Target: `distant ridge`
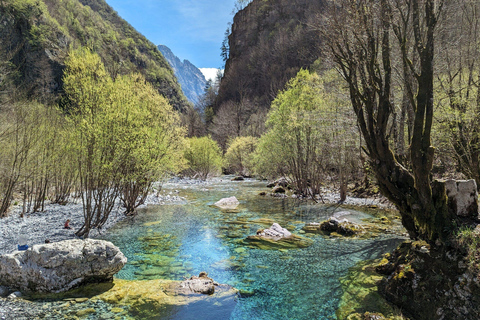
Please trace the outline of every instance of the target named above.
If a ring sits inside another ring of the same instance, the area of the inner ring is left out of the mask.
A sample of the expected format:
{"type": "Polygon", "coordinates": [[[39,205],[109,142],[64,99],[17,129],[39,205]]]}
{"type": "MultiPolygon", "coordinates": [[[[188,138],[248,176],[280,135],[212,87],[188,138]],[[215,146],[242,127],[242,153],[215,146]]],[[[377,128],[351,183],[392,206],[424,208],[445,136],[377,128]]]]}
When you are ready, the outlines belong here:
{"type": "Polygon", "coordinates": [[[184,94],[188,100],[195,104],[199,101],[199,97],[204,93],[204,89],[206,84],[206,80],[204,74],[197,67],[187,60],[183,60],[183,63],[171,50],[171,49],[164,45],[158,45],[158,48],[161,52],[172,68],[177,79],[182,88],[184,94]]]}

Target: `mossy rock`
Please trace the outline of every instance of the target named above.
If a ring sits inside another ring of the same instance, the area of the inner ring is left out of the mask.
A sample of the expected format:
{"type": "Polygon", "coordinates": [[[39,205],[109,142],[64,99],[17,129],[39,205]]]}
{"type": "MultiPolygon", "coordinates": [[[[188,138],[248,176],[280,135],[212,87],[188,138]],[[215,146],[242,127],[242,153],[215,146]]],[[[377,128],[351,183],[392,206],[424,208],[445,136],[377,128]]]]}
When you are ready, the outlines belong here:
{"type": "Polygon", "coordinates": [[[340,279],[342,286],[343,294],[336,312],[337,319],[342,320],[352,320],[389,319],[393,320],[408,319],[401,316],[400,312],[393,306],[388,303],[378,290],[378,285],[383,278],[383,276],[377,273],[375,269],[380,260],[361,262],[351,268],[346,276],[340,279]]]}
{"type": "Polygon", "coordinates": [[[438,247],[422,241],[406,241],[390,254],[378,269],[386,276],[379,286],[382,293],[391,301],[416,318],[437,320],[442,319],[477,319],[480,312],[480,285],[477,279],[479,273],[470,271],[465,261],[466,257],[464,252],[458,248],[448,244],[438,247]]]}
{"type": "Polygon", "coordinates": [[[304,248],[308,247],[313,244],[313,240],[296,235],[292,234],[290,237],[286,237],[278,239],[278,240],[266,237],[258,236],[248,236],[244,241],[247,245],[252,245],[260,249],[268,250],[275,249],[291,249],[304,248]]]}
{"type": "Polygon", "coordinates": [[[320,223],[313,223],[307,224],[302,228],[305,232],[312,233],[323,233],[329,235],[335,233],[344,236],[357,236],[362,234],[366,231],[363,227],[350,222],[345,220],[340,221],[334,218],[329,219],[320,223]]]}
{"type": "Polygon", "coordinates": [[[249,221],[251,223],[263,225],[266,225],[271,226],[274,222],[275,224],[275,220],[266,218],[258,218],[260,219],[256,219],[249,221]]]}
{"type": "Polygon", "coordinates": [[[201,304],[210,307],[215,313],[215,309],[227,308],[233,311],[238,293],[233,287],[221,285],[215,286],[215,291],[212,295],[196,294],[178,294],[177,288],[180,284],[180,281],[165,280],[161,279],[137,281],[115,279],[113,288],[95,297],[96,298],[117,306],[126,307],[130,315],[134,316],[134,318],[161,318],[162,315],[168,316],[169,310],[185,307],[191,308],[195,305],[201,304]]]}
{"type": "Polygon", "coordinates": [[[86,308],[88,309],[83,309],[76,312],[76,315],[79,317],[84,317],[89,315],[92,314],[96,313],[96,310],[92,308],[86,308]]]}

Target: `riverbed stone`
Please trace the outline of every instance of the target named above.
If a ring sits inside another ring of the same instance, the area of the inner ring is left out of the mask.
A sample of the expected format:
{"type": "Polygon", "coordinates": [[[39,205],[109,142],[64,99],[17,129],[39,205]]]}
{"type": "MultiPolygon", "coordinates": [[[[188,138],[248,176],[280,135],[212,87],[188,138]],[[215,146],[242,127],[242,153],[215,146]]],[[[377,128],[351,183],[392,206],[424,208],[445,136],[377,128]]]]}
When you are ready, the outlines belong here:
{"type": "Polygon", "coordinates": [[[448,203],[449,207],[457,216],[464,217],[472,218],[476,219],[479,215],[478,204],[478,195],[477,186],[475,180],[455,180],[451,179],[445,181],[445,185],[448,198],[448,203]]]}
{"type": "Polygon", "coordinates": [[[0,297],[7,297],[10,292],[11,291],[7,288],[9,287],[4,286],[0,286],[0,297]]]}
{"type": "Polygon", "coordinates": [[[234,196],[228,198],[224,198],[216,202],[214,205],[220,208],[225,209],[235,209],[239,204],[239,203],[238,199],[234,196]]]}
{"type": "Polygon", "coordinates": [[[285,193],[286,191],[284,187],[280,186],[276,186],[272,189],[272,193],[276,194],[279,193],[285,193]]]}
{"type": "Polygon", "coordinates": [[[119,249],[110,242],[102,240],[87,239],[83,240],[75,239],[53,243],[36,245],[25,251],[18,251],[0,256],[0,285],[27,292],[62,292],[87,282],[98,282],[111,281],[113,277],[126,263],[127,259],[119,249]]]}
{"type": "Polygon", "coordinates": [[[287,179],[283,177],[275,181],[271,182],[268,185],[267,183],[267,187],[272,188],[276,186],[279,186],[284,188],[288,188],[289,185],[287,179]]]}

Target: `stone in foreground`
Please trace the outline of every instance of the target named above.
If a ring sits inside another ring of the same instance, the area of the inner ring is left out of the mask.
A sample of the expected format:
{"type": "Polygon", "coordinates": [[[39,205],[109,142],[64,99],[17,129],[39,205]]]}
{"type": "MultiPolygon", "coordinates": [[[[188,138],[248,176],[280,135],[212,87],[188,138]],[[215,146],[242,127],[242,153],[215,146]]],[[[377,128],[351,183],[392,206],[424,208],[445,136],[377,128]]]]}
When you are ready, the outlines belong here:
{"type": "Polygon", "coordinates": [[[100,282],[111,281],[116,273],[121,270],[128,260],[117,247],[108,241],[91,239],[81,240],[75,239],[46,244],[35,245],[27,251],[17,251],[13,253],[0,256],[0,284],[15,289],[26,292],[63,292],[82,284],[90,282],[100,282]]]}
{"type": "Polygon", "coordinates": [[[283,228],[277,223],[273,223],[271,227],[267,229],[259,230],[255,236],[248,236],[245,240],[246,244],[253,245],[261,249],[285,249],[304,248],[309,246],[313,244],[313,240],[292,234],[287,229],[283,228]]]}
{"type": "MultiPolygon", "coordinates": [[[[228,319],[232,313],[238,300],[238,291],[229,285],[219,284],[212,282],[215,287],[213,294],[203,294],[196,292],[185,286],[187,280],[183,282],[163,279],[147,280],[129,280],[115,279],[113,283],[113,287],[96,297],[108,303],[121,306],[128,308],[129,312],[135,315],[135,319],[168,319],[172,317],[172,314],[176,314],[181,318],[182,314],[193,315],[197,314],[201,319],[203,315],[208,314],[209,319],[228,319]]],[[[198,278],[206,277],[206,273],[201,273],[198,278]]]]}
{"type": "Polygon", "coordinates": [[[225,198],[224,198],[216,202],[214,205],[222,209],[235,209],[239,204],[239,202],[235,196],[231,196],[233,197],[225,198]]]}

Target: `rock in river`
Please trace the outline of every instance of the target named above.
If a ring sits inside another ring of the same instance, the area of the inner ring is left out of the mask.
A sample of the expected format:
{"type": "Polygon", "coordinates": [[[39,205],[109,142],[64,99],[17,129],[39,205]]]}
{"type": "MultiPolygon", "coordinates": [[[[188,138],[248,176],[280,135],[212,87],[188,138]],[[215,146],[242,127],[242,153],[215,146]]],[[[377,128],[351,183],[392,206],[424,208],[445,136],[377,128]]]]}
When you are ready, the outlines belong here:
{"type": "Polygon", "coordinates": [[[214,205],[220,208],[225,209],[235,209],[239,204],[239,202],[235,196],[231,196],[233,197],[225,198],[224,198],[216,202],[214,205]]]}
{"type": "Polygon", "coordinates": [[[305,232],[314,233],[320,233],[324,232],[328,234],[335,233],[345,236],[349,236],[358,235],[364,232],[364,229],[360,226],[350,222],[346,219],[340,220],[332,216],[331,218],[321,223],[310,223],[305,225],[303,229],[305,232]]]}
{"type": "Polygon", "coordinates": [[[201,272],[198,277],[194,276],[186,280],[181,282],[177,293],[186,293],[186,294],[190,293],[213,294],[215,291],[215,285],[213,279],[209,278],[207,272],[201,272]]]}
{"type": "Polygon", "coordinates": [[[62,292],[84,283],[91,282],[100,282],[111,281],[113,277],[126,263],[127,259],[117,247],[109,241],[89,239],[83,240],[75,239],[53,243],[36,245],[25,251],[19,251],[0,256],[0,284],[15,289],[28,292],[62,292]]]}
{"type": "Polygon", "coordinates": [[[300,248],[304,248],[309,246],[314,242],[310,239],[306,238],[292,234],[287,229],[283,228],[277,223],[273,223],[271,227],[267,229],[259,230],[255,236],[250,236],[245,239],[245,242],[251,245],[257,246],[261,249],[281,249],[300,248]]]}

